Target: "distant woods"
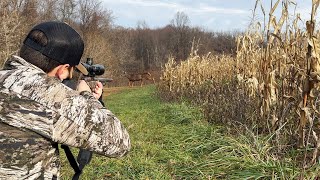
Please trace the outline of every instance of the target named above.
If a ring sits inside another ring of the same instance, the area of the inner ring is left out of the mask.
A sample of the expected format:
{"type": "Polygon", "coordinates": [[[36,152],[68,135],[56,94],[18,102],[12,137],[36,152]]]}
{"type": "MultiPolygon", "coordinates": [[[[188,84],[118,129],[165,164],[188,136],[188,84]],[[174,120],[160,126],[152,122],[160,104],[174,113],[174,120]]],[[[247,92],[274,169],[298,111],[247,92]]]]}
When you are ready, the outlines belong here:
{"type": "Polygon", "coordinates": [[[16,54],[24,38],[25,34],[29,31],[31,27],[40,22],[51,20],[57,20],[66,22],[76,29],[81,35],[85,42],[85,52],[83,58],[90,57],[94,58],[94,63],[101,63],[107,66],[107,76],[117,76],[125,71],[129,72],[158,71],[167,62],[169,57],[173,57],[177,61],[183,61],[189,56],[192,46],[199,50],[196,52],[200,55],[206,54],[210,52],[216,54],[234,54],[236,46],[235,41],[238,32],[212,32],[199,27],[191,27],[188,16],[183,12],[176,13],[171,21],[165,27],[154,29],[149,28],[145,22],[137,22],[137,28],[125,28],[113,24],[113,15],[111,11],[107,10],[108,7],[103,7],[101,1],[95,0],[0,0],[0,44],[1,48],[0,57],[0,62],[2,66],[6,58],[12,54],[16,54]]]}

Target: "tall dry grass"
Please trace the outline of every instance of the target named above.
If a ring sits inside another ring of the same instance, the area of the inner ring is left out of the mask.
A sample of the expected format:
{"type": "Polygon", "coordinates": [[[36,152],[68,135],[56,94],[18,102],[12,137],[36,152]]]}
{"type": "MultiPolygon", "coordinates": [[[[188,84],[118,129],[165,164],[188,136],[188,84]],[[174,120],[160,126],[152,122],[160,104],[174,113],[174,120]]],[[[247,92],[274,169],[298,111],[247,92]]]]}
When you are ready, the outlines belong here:
{"type": "Polygon", "coordinates": [[[257,85],[254,79],[245,80],[241,77],[237,75],[237,63],[236,58],[229,55],[213,55],[209,53],[208,55],[202,57],[197,55],[196,51],[192,51],[188,59],[179,63],[179,64],[172,58],[170,58],[163,68],[163,72],[158,87],[158,92],[163,99],[171,101],[172,100],[186,100],[200,105],[201,106],[208,121],[212,122],[225,123],[240,122],[245,124],[254,122],[251,111],[255,111],[254,107],[258,105],[259,102],[250,97],[250,94],[255,94],[253,90],[247,91],[245,90],[257,85]],[[240,84],[245,81],[244,85],[240,84]]]}
{"type": "Polygon", "coordinates": [[[255,3],[254,14],[260,8],[264,18],[264,22],[253,21],[248,31],[237,39],[237,53],[236,57],[208,55],[202,58],[193,53],[187,60],[178,64],[171,58],[164,68],[159,90],[168,99],[187,99],[199,104],[203,107],[204,112],[209,121],[221,122],[225,124],[236,125],[240,124],[255,129],[255,132],[262,134],[274,134],[271,143],[276,147],[275,154],[280,157],[290,149],[297,150],[296,159],[300,164],[303,171],[317,163],[320,145],[320,123],[319,119],[320,109],[319,103],[320,57],[319,31],[315,29],[315,17],[320,1],[312,0],[312,10],[310,20],[306,22],[302,21],[299,14],[289,11],[298,5],[288,0],[271,1],[270,11],[266,12],[259,0],[255,3]],[[274,13],[278,8],[282,12],[278,19],[274,13]],[[298,24],[305,24],[304,27],[298,24]]]}

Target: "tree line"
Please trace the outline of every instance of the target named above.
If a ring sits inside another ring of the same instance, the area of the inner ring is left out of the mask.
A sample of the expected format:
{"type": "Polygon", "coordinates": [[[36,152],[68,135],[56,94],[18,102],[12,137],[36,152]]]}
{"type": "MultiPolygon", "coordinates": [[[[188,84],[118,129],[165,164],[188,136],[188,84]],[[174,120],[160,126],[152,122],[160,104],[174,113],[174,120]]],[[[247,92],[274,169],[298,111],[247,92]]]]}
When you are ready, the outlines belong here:
{"type": "Polygon", "coordinates": [[[108,67],[107,76],[117,76],[125,71],[128,72],[159,71],[167,61],[169,57],[173,57],[178,61],[183,61],[189,56],[192,46],[198,50],[197,52],[200,56],[209,53],[222,54],[234,54],[236,49],[235,38],[241,32],[212,32],[200,27],[191,27],[188,16],[183,12],[177,12],[171,21],[164,27],[153,29],[149,28],[145,22],[138,22],[136,28],[126,28],[113,24],[113,13],[101,4],[103,3],[98,0],[0,0],[0,44],[1,48],[0,57],[1,66],[10,55],[17,53],[26,33],[37,23],[50,20],[58,20],[68,23],[78,31],[85,41],[84,62],[86,57],[92,57],[95,63],[99,63],[108,67]]]}

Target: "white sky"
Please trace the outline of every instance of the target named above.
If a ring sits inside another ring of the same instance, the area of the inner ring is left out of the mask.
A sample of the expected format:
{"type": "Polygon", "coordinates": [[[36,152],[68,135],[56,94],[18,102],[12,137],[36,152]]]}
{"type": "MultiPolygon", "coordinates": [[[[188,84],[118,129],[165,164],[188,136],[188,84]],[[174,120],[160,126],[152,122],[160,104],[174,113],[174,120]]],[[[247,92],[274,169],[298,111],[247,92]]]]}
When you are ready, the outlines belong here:
{"type": "MultiPolygon", "coordinates": [[[[190,22],[189,26],[197,26],[214,31],[224,31],[243,30],[247,28],[250,21],[256,0],[102,0],[103,5],[106,9],[111,10],[112,14],[114,17],[114,24],[119,26],[136,28],[139,21],[143,21],[151,28],[163,27],[169,24],[177,12],[184,12],[189,18],[190,22]]],[[[297,3],[296,11],[300,13],[302,19],[310,18],[311,6],[312,0],[290,0],[297,3]]],[[[269,12],[271,0],[260,0],[264,7],[267,15],[269,12]]],[[[276,17],[280,18],[281,3],[280,2],[276,13],[276,17]]],[[[260,4],[257,10],[259,13],[257,18],[262,21],[263,17],[261,14],[260,4]]],[[[293,8],[289,10],[293,13],[293,8]]],[[[276,0],[273,1],[274,4],[276,0]]]]}

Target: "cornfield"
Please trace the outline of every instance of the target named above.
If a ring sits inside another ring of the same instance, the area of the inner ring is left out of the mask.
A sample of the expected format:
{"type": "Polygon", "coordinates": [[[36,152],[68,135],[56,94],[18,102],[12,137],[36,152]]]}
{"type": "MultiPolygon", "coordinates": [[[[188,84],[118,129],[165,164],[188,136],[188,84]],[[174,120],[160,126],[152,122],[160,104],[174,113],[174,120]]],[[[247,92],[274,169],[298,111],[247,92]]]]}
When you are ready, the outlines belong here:
{"type": "Polygon", "coordinates": [[[319,103],[320,87],[320,34],[316,27],[315,17],[320,1],[312,0],[312,10],[310,20],[303,22],[299,14],[289,12],[289,8],[295,8],[297,4],[289,0],[271,2],[270,12],[266,12],[261,2],[257,0],[254,9],[254,14],[259,8],[264,16],[264,22],[253,21],[248,31],[237,37],[237,52],[235,57],[224,55],[210,55],[199,57],[193,48],[188,59],[178,64],[172,57],[163,68],[163,73],[158,87],[161,97],[171,100],[188,100],[201,106],[208,121],[239,126],[251,127],[259,134],[272,135],[272,142],[276,147],[274,151],[276,157],[281,158],[290,148],[297,151],[296,158],[302,171],[314,166],[319,161],[320,135],[320,107],[319,103]],[[281,15],[279,19],[274,15],[276,10],[281,10],[281,15]]]}

